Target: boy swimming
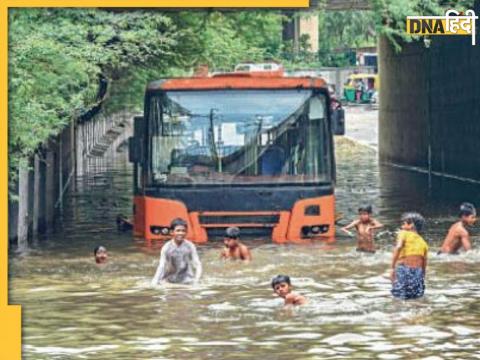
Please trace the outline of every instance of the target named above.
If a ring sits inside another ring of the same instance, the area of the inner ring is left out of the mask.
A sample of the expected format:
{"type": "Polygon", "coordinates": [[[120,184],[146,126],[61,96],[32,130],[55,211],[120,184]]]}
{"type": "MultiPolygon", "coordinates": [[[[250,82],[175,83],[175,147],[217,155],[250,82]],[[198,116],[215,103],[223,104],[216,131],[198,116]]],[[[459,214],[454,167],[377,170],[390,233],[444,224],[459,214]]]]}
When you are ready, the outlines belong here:
{"type": "Polygon", "coordinates": [[[162,247],[160,255],[160,261],[154,277],[152,280],[152,286],[158,285],[162,281],[185,284],[197,283],[202,273],[202,267],[196,249],[195,245],[191,242],[185,239],[187,232],[187,224],[183,219],[177,218],[172,221],[170,227],[172,238],[162,247]]]}
{"type": "Polygon", "coordinates": [[[306,298],[298,294],[292,292],[292,287],[290,277],[285,275],[277,275],[272,279],[271,284],[273,289],[276,294],[284,299],[284,305],[302,305],[306,303],[306,298]]]}
{"type": "Polygon", "coordinates": [[[445,238],[440,251],[437,253],[456,254],[462,248],[466,251],[471,250],[472,246],[470,240],[470,235],[467,227],[473,226],[476,221],[476,210],[473,204],[469,203],[462,203],[460,207],[460,220],[453,224],[450,228],[445,238]]]}
{"type": "Polygon", "coordinates": [[[226,231],[224,239],[225,248],[222,250],[221,257],[225,259],[233,259],[231,260],[239,259],[244,261],[248,261],[252,260],[252,257],[250,251],[247,246],[239,242],[240,229],[236,227],[229,227],[226,231]]]}
{"type": "Polygon", "coordinates": [[[108,256],[107,249],[103,246],[100,245],[100,246],[95,247],[94,251],[94,255],[96,263],[97,264],[106,264],[108,260],[108,256]]]}
{"type": "Polygon", "coordinates": [[[409,212],[402,215],[401,222],[402,220],[401,230],[398,234],[396,247],[394,248],[391,267],[391,272],[392,288],[391,292],[394,297],[405,300],[418,298],[423,296],[425,288],[424,281],[427,263],[428,245],[419,233],[422,229],[425,223],[425,219],[419,214],[415,212],[409,212]]]}
{"type": "Polygon", "coordinates": [[[349,235],[354,235],[348,230],[355,227],[357,234],[357,251],[374,253],[375,249],[374,240],[375,230],[383,227],[383,225],[371,216],[372,214],[372,209],[371,205],[367,205],[359,207],[358,211],[359,217],[348,225],[340,229],[349,235]]]}

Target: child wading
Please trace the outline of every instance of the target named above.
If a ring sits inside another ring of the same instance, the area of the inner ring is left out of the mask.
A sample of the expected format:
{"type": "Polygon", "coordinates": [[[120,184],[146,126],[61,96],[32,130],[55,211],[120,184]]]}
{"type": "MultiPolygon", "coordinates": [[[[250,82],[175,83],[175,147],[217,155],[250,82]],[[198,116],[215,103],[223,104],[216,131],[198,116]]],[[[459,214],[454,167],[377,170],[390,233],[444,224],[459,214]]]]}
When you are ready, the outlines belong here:
{"type": "Polygon", "coordinates": [[[274,290],[275,294],[283,298],[285,302],[284,301],[284,305],[302,305],[306,303],[306,298],[298,294],[292,292],[292,287],[291,282],[289,276],[283,275],[278,275],[272,279],[271,285],[274,290]]]}
{"type": "Polygon", "coordinates": [[[460,220],[453,224],[450,228],[443,243],[440,252],[438,253],[457,254],[462,247],[466,251],[471,250],[472,246],[470,240],[470,235],[468,229],[468,227],[475,225],[477,212],[473,204],[469,203],[463,203],[460,207],[460,220]]]}
{"type": "Polygon", "coordinates": [[[413,212],[402,214],[402,223],[401,230],[397,237],[397,243],[393,253],[391,277],[392,283],[392,288],[391,292],[394,297],[406,300],[418,298],[423,296],[425,288],[424,281],[427,262],[428,245],[419,233],[422,229],[425,223],[425,219],[420,214],[413,212]]]}
{"type": "Polygon", "coordinates": [[[252,260],[252,257],[250,251],[247,246],[246,246],[239,241],[240,235],[240,229],[236,227],[229,227],[226,231],[224,241],[225,246],[221,253],[221,257],[225,259],[229,259],[234,260],[239,259],[247,262],[252,260]]]}
{"type": "Polygon", "coordinates": [[[374,240],[375,230],[383,227],[383,225],[371,216],[372,214],[372,208],[369,204],[364,206],[361,206],[358,210],[359,217],[348,225],[342,228],[342,231],[346,232],[349,236],[353,234],[348,229],[355,228],[357,235],[357,251],[374,253],[375,249],[374,240]]]}
{"type": "Polygon", "coordinates": [[[182,219],[178,218],[173,220],[170,227],[172,236],[172,239],[163,245],[160,255],[160,261],[156,272],[152,282],[153,287],[161,282],[166,281],[172,283],[176,283],[189,284],[198,282],[202,272],[202,267],[196,249],[195,245],[191,242],[185,239],[187,232],[187,223],[182,219]]]}
{"type": "Polygon", "coordinates": [[[107,249],[103,246],[100,245],[100,246],[95,247],[94,251],[94,255],[96,263],[99,264],[106,264],[108,260],[108,256],[107,249]]]}

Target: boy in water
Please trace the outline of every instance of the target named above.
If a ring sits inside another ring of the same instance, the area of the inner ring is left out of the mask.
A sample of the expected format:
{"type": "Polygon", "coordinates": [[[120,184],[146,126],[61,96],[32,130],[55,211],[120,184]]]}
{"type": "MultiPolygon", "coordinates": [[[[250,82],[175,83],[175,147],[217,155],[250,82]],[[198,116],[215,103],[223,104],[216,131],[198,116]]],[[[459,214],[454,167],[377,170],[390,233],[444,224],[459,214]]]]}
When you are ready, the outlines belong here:
{"type": "Polygon", "coordinates": [[[283,298],[285,302],[284,301],[284,305],[302,305],[306,303],[306,298],[298,294],[292,292],[292,287],[291,282],[289,276],[283,275],[277,275],[272,279],[271,284],[274,290],[275,294],[283,298]]]}
{"type": "Polygon", "coordinates": [[[172,221],[170,227],[172,239],[165,243],[161,250],[160,257],[160,261],[154,277],[152,280],[152,286],[158,285],[162,281],[166,281],[172,283],[177,283],[188,284],[197,283],[202,273],[202,267],[196,249],[195,245],[191,242],[185,239],[187,232],[187,224],[183,219],[177,218],[172,221]]]}
{"type": "Polygon", "coordinates": [[[247,246],[239,242],[240,230],[238,227],[230,227],[226,229],[226,233],[224,239],[225,248],[222,250],[221,257],[225,259],[230,259],[234,260],[239,259],[244,261],[248,261],[252,260],[252,257],[250,251],[247,246]]]}
{"type": "Polygon", "coordinates": [[[440,251],[439,250],[439,254],[443,253],[450,254],[457,254],[461,247],[466,251],[471,250],[472,246],[470,240],[470,235],[467,227],[473,226],[476,221],[476,210],[473,204],[469,203],[462,203],[460,207],[460,220],[453,224],[450,228],[447,234],[440,251]]]}
{"type": "Polygon", "coordinates": [[[419,214],[415,212],[410,212],[402,215],[402,223],[401,230],[398,234],[396,247],[394,248],[392,260],[391,271],[392,288],[391,292],[393,296],[404,300],[411,299],[415,299],[423,296],[425,288],[424,281],[426,270],[428,250],[428,245],[419,233],[422,229],[425,223],[425,219],[419,214]]]}
{"type": "Polygon", "coordinates": [[[97,264],[103,264],[107,263],[108,259],[108,255],[107,250],[104,246],[96,246],[94,250],[94,254],[95,260],[97,264]]]}
{"type": "Polygon", "coordinates": [[[372,214],[372,205],[367,205],[361,206],[358,210],[359,217],[348,225],[340,229],[352,237],[353,234],[348,230],[355,227],[357,234],[357,251],[374,253],[375,249],[374,240],[375,230],[383,227],[383,225],[371,216],[372,214]]]}

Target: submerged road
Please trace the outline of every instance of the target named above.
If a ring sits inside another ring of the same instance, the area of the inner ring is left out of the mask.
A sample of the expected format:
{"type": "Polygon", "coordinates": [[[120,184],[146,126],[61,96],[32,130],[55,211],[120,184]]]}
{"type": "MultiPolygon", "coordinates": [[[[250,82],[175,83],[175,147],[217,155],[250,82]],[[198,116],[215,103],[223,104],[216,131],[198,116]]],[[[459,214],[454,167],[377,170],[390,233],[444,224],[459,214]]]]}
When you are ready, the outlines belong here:
{"type": "Polygon", "coordinates": [[[476,251],[458,256],[440,257],[434,255],[449,225],[455,220],[459,203],[468,200],[480,204],[480,189],[472,185],[446,180],[435,182],[430,192],[424,175],[379,165],[371,136],[376,131],[369,124],[375,114],[358,112],[355,121],[348,122],[351,114],[347,112],[347,134],[371,145],[362,146],[348,138],[336,138],[337,168],[337,208],[344,216],[344,223],[355,218],[357,206],[365,202],[373,204],[376,216],[387,228],[376,237],[379,250],[375,255],[355,253],[353,239],[341,235],[333,246],[320,243],[309,246],[279,246],[255,240],[245,240],[251,245],[254,261],[247,265],[219,261],[220,244],[212,243],[198,248],[205,271],[201,284],[194,288],[171,287],[152,289],[149,285],[158,261],[159,247],[133,240],[130,234],[117,232],[114,219],[119,212],[131,212],[131,169],[124,152],[115,152],[113,157],[90,161],[88,174],[77,179],[77,192],[66,199],[63,216],[55,232],[39,240],[26,252],[10,254],[10,303],[24,305],[23,328],[24,359],[277,359],[449,359],[467,359],[480,357],[478,318],[480,314],[480,280],[478,273],[480,259],[478,227],[473,232],[476,251]],[[390,263],[394,232],[398,228],[400,213],[413,209],[424,214],[428,222],[425,236],[431,248],[425,299],[408,303],[391,300],[389,280],[385,278],[390,263]],[[291,275],[296,290],[309,298],[309,304],[293,311],[282,310],[281,299],[274,298],[268,281],[279,273],[291,275]],[[93,262],[93,247],[104,244],[110,252],[110,263],[99,269],[93,262]]]}
{"type": "Polygon", "coordinates": [[[346,124],[346,137],[352,139],[361,144],[366,145],[375,149],[378,149],[378,110],[373,109],[369,106],[350,106],[345,108],[346,124]]]}

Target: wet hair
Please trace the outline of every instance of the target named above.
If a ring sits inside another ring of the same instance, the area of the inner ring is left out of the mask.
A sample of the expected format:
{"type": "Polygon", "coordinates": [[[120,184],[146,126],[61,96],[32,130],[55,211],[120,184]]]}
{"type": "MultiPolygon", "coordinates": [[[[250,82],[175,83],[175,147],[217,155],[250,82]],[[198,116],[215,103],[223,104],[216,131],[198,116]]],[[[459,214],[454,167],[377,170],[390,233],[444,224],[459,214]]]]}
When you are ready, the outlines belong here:
{"type": "Polygon", "coordinates": [[[275,289],[275,286],[282,283],[286,283],[289,285],[291,285],[290,277],[286,275],[277,275],[272,279],[271,284],[272,288],[275,289]]]}
{"type": "Polygon", "coordinates": [[[100,245],[98,247],[97,245],[94,249],[94,255],[98,255],[96,254],[101,250],[105,251],[107,250],[104,246],[100,245]]]}
{"type": "Polygon", "coordinates": [[[225,237],[231,239],[238,239],[240,235],[240,229],[237,227],[230,227],[228,228],[227,228],[225,233],[225,237]]]}
{"type": "Polygon", "coordinates": [[[465,202],[460,205],[460,217],[474,215],[476,215],[476,209],[474,205],[470,203],[466,202],[465,202]]]}
{"type": "Polygon", "coordinates": [[[367,212],[368,214],[372,214],[372,206],[368,204],[361,205],[358,209],[359,214],[361,212],[367,212]]]}
{"type": "Polygon", "coordinates": [[[182,226],[185,227],[186,230],[188,226],[186,221],[181,218],[176,218],[171,222],[170,227],[170,229],[173,230],[178,226],[182,226]]]}
{"type": "Polygon", "coordinates": [[[417,232],[421,232],[424,226],[426,221],[422,215],[416,212],[407,212],[403,214],[402,213],[401,220],[403,222],[405,222],[409,224],[414,224],[415,229],[417,232]]]}

